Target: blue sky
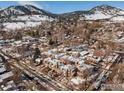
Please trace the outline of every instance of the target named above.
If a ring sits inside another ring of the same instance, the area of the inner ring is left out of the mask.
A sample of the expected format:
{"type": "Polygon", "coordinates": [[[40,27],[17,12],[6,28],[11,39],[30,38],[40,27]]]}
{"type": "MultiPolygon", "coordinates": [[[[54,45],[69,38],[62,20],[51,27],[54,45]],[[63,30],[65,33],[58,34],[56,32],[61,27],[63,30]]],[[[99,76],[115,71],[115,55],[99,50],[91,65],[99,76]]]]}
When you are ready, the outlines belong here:
{"type": "Polygon", "coordinates": [[[0,1],[0,6],[1,8],[5,8],[11,5],[19,5],[30,4],[34,5],[38,7],[54,13],[62,13],[74,11],[79,10],[85,10],[90,9],[95,6],[105,4],[117,7],[123,9],[124,9],[124,1],[108,1],[110,2],[106,1],[25,1],[27,2],[21,1],[0,1]]]}

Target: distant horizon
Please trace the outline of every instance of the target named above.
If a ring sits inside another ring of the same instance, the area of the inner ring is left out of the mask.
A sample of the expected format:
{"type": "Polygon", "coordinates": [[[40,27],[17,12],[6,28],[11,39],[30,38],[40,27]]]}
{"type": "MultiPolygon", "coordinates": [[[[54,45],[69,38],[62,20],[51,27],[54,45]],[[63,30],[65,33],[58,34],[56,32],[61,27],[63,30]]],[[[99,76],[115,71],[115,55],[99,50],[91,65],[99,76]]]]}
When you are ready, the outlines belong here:
{"type": "Polygon", "coordinates": [[[58,14],[70,12],[77,11],[83,11],[92,9],[94,7],[102,5],[107,5],[119,8],[124,10],[124,1],[0,1],[0,8],[6,8],[10,6],[17,5],[23,5],[28,4],[26,5],[30,4],[28,5],[33,5],[41,9],[43,9],[50,12],[58,14]]]}

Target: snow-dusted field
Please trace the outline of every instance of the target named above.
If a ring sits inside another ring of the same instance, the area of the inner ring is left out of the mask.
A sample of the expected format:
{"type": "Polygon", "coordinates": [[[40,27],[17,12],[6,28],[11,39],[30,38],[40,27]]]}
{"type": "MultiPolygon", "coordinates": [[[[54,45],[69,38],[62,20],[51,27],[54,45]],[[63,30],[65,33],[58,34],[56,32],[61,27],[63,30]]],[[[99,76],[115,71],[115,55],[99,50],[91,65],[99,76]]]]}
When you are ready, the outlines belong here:
{"type": "Polygon", "coordinates": [[[24,21],[30,21],[37,22],[46,20],[50,21],[54,19],[47,17],[49,16],[39,15],[26,15],[24,16],[18,16],[17,18],[13,18],[12,20],[21,21],[19,20],[24,21]]]}
{"type": "Polygon", "coordinates": [[[104,19],[112,17],[111,16],[111,15],[100,13],[102,12],[96,12],[95,14],[87,15],[85,16],[87,20],[93,20],[104,19]]]}
{"type": "Polygon", "coordinates": [[[49,16],[37,15],[26,15],[24,16],[19,16],[16,18],[12,18],[10,19],[14,21],[12,22],[7,22],[3,23],[4,29],[5,30],[12,30],[24,28],[29,27],[34,27],[39,25],[44,21],[50,21],[54,20],[54,19],[47,17],[49,16]]]}
{"type": "Polygon", "coordinates": [[[21,22],[14,22],[12,23],[8,22],[3,24],[5,26],[4,30],[14,30],[28,27],[34,27],[41,24],[41,22],[25,22],[27,23],[21,22]]]}
{"type": "Polygon", "coordinates": [[[113,21],[124,21],[124,16],[117,16],[110,19],[113,21]]]}

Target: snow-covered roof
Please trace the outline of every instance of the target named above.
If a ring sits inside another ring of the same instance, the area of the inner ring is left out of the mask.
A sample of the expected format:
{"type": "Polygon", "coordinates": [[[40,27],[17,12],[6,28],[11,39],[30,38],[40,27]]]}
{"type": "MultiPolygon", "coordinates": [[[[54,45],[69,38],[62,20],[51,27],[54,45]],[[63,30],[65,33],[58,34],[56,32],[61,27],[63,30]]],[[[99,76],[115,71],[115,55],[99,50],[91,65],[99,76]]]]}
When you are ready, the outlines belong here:
{"type": "Polygon", "coordinates": [[[70,80],[75,84],[78,85],[85,81],[86,80],[80,77],[75,77],[70,80]]]}
{"type": "Polygon", "coordinates": [[[55,57],[56,58],[58,59],[63,57],[65,54],[66,53],[62,53],[60,54],[56,54],[55,57]]]}
{"type": "Polygon", "coordinates": [[[98,57],[96,60],[97,64],[98,63],[103,59],[100,57],[98,57]]]}
{"type": "Polygon", "coordinates": [[[38,58],[34,60],[37,62],[41,62],[42,58],[38,58]]]}
{"type": "Polygon", "coordinates": [[[80,69],[83,70],[94,68],[94,66],[85,64],[86,63],[82,63],[82,65],[80,65],[80,69]]]}
{"type": "Polygon", "coordinates": [[[84,51],[80,52],[80,55],[83,56],[89,53],[88,51],[84,51]]]}
{"type": "Polygon", "coordinates": [[[8,73],[1,74],[0,77],[0,81],[4,81],[3,80],[8,78],[14,75],[13,74],[12,72],[6,72],[8,73]]]}
{"type": "Polygon", "coordinates": [[[81,60],[78,62],[81,66],[84,65],[85,60],[84,62],[84,60],[81,60]]]}
{"type": "Polygon", "coordinates": [[[14,89],[15,91],[16,86],[13,80],[10,81],[5,84],[7,85],[3,87],[3,91],[4,90],[14,89]]]}
{"type": "Polygon", "coordinates": [[[79,60],[80,59],[72,56],[69,56],[67,60],[74,62],[78,62],[79,60]]]}
{"type": "Polygon", "coordinates": [[[73,65],[67,64],[69,65],[64,65],[60,66],[60,69],[65,71],[69,70],[70,71],[74,70],[76,67],[73,65]]]}
{"type": "Polygon", "coordinates": [[[47,59],[44,59],[44,61],[50,63],[54,65],[58,65],[56,64],[60,62],[60,61],[56,59],[49,58],[45,58],[47,59]]]}
{"type": "Polygon", "coordinates": [[[51,50],[48,50],[47,54],[50,55],[55,54],[55,51],[51,50]]]}
{"type": "Polygon", "coordinates": [[[4,65],[0,65],[0,73],[4,72],[5,70],[6,72],[6,69],[4,65]]]}

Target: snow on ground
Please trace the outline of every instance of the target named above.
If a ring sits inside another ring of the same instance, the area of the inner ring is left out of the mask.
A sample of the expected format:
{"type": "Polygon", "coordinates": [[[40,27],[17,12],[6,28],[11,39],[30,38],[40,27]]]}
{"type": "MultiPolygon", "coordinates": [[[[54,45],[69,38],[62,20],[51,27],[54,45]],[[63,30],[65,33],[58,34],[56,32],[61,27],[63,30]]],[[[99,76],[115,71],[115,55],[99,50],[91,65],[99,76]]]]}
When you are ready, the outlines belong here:
{"type": "Polygon", "coordinates": [[[24,21],[30,21],[37,22],[45,20],[52,21],[54,19],[47,17],[49,16],[39,15],[26,15],[24,16],[19,16],[16,18],[17,17],[13,18],[12,19],[12,20],[16,20],[21,21],[19,20],[24,21]]]}
{"type": "Polygon", "coordinates": [[[115,41],[120,43],[124,43],[124,37],[120,38],[122,39],[116,39],[115,41]]]}
{"type": "Polygon", "coordinates": [[[95,14],[87,15],[86,14],[86,19],[92,20],[103,19],[111,17],[110,15],[106,15],[100,12],[96,12],[95,14]]]}
{"type": "Polygon", "coordinates": [[[124,16],[117,16],[110,19],[113,21],[124,21],[124,16]]]}
{"type": "Polygon", "coordinates": [[[11,17],[12,22],[7,22],[3,23],[4,27],[5,27],[4,30],[14,30],[28,27],[34,27],[40,25],[42,21],[53,21],[54,19],[47,16],[41,15],[26,15],[24,16],[20,16],[12,18],[11,17]]]}
{"type": "Polygon", "coordinates": [[[124,13],[124,11],[121,11],[118,13],[123,15],[124,13]]]}
{"type": "MultiPolygon", "coordinates": [[[[124,16],[122,15],[117,16],[113,17],[113,16],[108,14],[104,14],[101,12],[98,11],[93,14],[85,15],[85,18],[88,20],[93,20],[104,19],[111,18],[111,21],[124,21],[124,16]]],[[[120,12],[120,14],[124,14],[124,12],[120,12]]]]}
{"type": "Polygon", "coordinates": [[[102,13],[97,11],[96,13],[89,15],[87,15],[85,16],[87,20],[91,20],[104,19],[112,17],[110,16],[112,15],[104,14],[102,13]]]}
{"type": "Polygon", "coordinates": [[[4,27],[5,26],[4,30],[12,30],[24,28],[29,27],[33,27],[37,26],[41,24],[41,22],[25,22],[27,23],[21,22],[11,22],[13,23],[8,22],[7,23],[3,23],[4,27]]]}

